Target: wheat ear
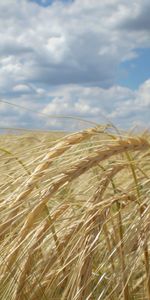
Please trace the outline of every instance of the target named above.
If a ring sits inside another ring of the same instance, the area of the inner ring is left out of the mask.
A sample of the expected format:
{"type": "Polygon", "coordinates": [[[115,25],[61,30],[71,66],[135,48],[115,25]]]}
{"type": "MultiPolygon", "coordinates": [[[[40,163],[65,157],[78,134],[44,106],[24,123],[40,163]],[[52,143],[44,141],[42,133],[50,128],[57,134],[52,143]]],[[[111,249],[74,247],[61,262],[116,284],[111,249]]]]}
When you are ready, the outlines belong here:
{"type": "Polygon", "coordinates": [[[125,151],[133,151],[144,150],[150,147],[148,141],[142,138],[128,138],[128,140],[116,140],[114,144],[107,145],[106,149],[102,150],[101,148],[93,152],[92,156],[87,156],[82,159],[69,170],[59,175],[57,180],[55,177],[55,181],[50,185],[49,189],[44,192],[40,199],[39,203],[29,214],[19,234],[16,247],[8,257],[7,262],[7,266],[10,267],[14,261],[14,259],[18,252],[18,246],[24,239],[27,235],[31,228],[35,220],[38,216],[43,210],[46,204],[50,199],[58,190],[61,187],[65,184],[67,184],[75,179],[87,171],[101,161],[105,160],[114,155],[121,153],[125,151]]]}
{"type": "MultiPolygon", "coordinates": [[[[70,148],[74,145],[80,143],[85,140],[88,139],[100,131],[100,129],[98,128],[94,128],[83,131],[84,132],[75,133],[66,137],[65,138],[64,140],[58,143],[52,148],[51,148],[49,153],[45,155],[45,156],[41,163],[37,166],[32,174],[27,181],[28,182],[25,182],[23,186],[23,191],[15,198],[17,199],[9,199],[10,208],[8,208],[12,211],[7,215],[7,219],[4,223],[0,225],[0,238],[2,239],[5,233],[6,234],[7,232],[9,227],[14,219],[15,215],[16,216],[20,206],[17,204],[26,199],[25,198],[32,192],[32,191],[37,184],[38,180],[42,178],[43,175],[45,170],[49,168],[52,163],[57,157],[61,155],[70,148]]],[[[103,128],[102,127],[101,132],[105,129],[103,128]]]]}

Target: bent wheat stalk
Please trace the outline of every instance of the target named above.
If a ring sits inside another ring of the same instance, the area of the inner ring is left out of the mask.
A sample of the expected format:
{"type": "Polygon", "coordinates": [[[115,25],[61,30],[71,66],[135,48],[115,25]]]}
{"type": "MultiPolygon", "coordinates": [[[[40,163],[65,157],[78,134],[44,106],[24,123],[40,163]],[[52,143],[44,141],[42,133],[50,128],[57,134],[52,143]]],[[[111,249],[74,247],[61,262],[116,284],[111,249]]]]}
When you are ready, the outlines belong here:
{"type": "MultiPolygon", "coordinates": [[[[34,171],[29,178],[23,185],[23,191],[14,199],[9,199],[8,203],[10,206],[10,210],[12,206],[12,209],[9,215],[8,213],[7,219],[4,223],[0,225],[0,238],[2,239],[4,235],[8,232],[8,229],[14,219],[14,218],[17,214],[19,207],[18,203],[22,201],[32,192],[34,188],[37,184],[38,180],[42,178],[44,174],[44,171],[49,168],[52,163],[57,157],[61,155],[70,148],[74,145],[80,143],[85,140],[88,139],[100,131],[100,129],[98,128],[92,128],[81,132],[70,135],[67,137],[62,141],[58,143],[52,148],[51,148],[49,153],[45,155],[45,156],[40,164],[36,167],[34,171]]],[[[101,127],[101,132],[103,132],[105,128],[101,127]]]]}
{"type": "Polygon", "coordinates": [[[71,169],[60,174],[50,186],[42,195],[38,205],[36,205],[27,217],[21,230],[16,241],[16,246],[15,244],[13,252],[7,257],[7,267],[5,268],[10,268],[14,261],[19,249],[19,246],[26,237],[33,225],[35,221],[42,212],[46,204],[57,191],[63,186],[71,182],[82,174],[87,171],[98,163],[109,158],[114,155],[121,153],[125,151],[135,151],[149,149],[150,145],[146,139],[140,138],[128,138],[128,140],[116,140],[115,143],[107,145],[106,149],[99,149],[94,151],[92,155],[82,158],[77,164],[73,165],[71,169]]]}

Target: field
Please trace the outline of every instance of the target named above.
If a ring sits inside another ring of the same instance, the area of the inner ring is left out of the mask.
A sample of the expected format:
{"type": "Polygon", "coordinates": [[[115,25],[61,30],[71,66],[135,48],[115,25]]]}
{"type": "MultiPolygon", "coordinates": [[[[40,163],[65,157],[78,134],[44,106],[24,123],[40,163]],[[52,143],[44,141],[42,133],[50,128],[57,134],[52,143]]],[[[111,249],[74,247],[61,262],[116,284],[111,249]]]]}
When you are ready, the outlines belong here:
{"type": "Polygon", "coordinates": [[[0,300],[7,300],[117,300],[150,300],[150,241],[149,236],[150,226],[150,137],[148,132],[138,134],[116,130],[107,126],[99,126],[72,134],[48,132],[9,132],[0,135],[0,266],[0,300]]]}

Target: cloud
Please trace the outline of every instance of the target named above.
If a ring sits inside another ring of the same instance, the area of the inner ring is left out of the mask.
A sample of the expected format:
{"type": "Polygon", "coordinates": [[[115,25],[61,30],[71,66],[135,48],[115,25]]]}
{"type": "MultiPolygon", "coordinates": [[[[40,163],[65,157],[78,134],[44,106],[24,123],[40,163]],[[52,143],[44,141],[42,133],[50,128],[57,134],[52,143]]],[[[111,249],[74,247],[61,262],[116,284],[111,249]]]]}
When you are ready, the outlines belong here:
{"type": "Polygon", "coordinates": [[[15,92],[22,93],[26,93],[24,94],[29,93],[31,92],[31,88],[28,86],[24,84],[20,84],[15,86],[14,85],[13,90],[15,92]]]}
{"type": "MultiPolygon", "coordinates": [[[[150,104],[150,79],[142,84],[137,90],[132,90],[128,88],[119,86],[116,85],[106,89],[99,87],[85,87],[77,85],[71,85],[67,86],[55,87],[47,92],[34,86],[32,88],[24,86],[16,86],[18,103],[19,104],[28,109],[25,110],[15,106],[11,106],[1,103],[0,106],[0,112],[6,125],[6,120],[10,125],[10,119],[12,126],[32,128],[54,129],[63,130],[61,129],[71,130],[80,129],[80,126],[91,126],[90,122],[97,123],[109,123],[111,122],[120,127],[129,128],[136,124],[150,126],[149,118],[150,104]],[[79,119],[87,120],[90,123],[79,122],[79,119]],[[34,113],[34,111],[40,112],[38,114],[34,113]],[[32,102],[29,100],[32,96],[32,102]],[[69,117],[77,118],[75,120],[69,117]],[[46,99],[44,102],[42,98],[46,99]]],[[[17,103],[16,98],[11,99],[13,103],[17,103]]]]}
{"type": "MultiPolygon", "coordinates": [[[[122,126],[125,128],[130,128],[134,125],[142,125],[150,126],[149,118],[150,104],[150,79],[142,84],[137,90],[132,90],[128,88],[117,86],[110,87],[109,89],[105,89],[97,87],[89,87],[71,86],[68,88],[65,87],[60,89],[55,90],[53,94],[50,94],[53,98],[50,103],[46,105],[42,111],[43,113],[51,115],[70,115],[86,119],[93,122],[102,123],[100,122],[107,123],[111,122],[121,127],[122,126]]],[[[49,119],[46,123],[49,126],[56,126],[57,123],[55,123],[49,119]]],[[[63,121],[61,124],[59,121],[58,128],[63,127],[63,121]]],[[[77,126],[77,122],[74,122],[73,126],[77,126]]]]}
{"type": "Polygon", "coordinates": [[[122,5],[119,0],[95,1],[84,0],[82,1],[77,0],[67,5],[60,1],[54,1],[52,5],[47,7],[42,7],[37,4],[30,1],[6,0],[2,0],[0,4],[1,26],[5,29],[0,33],[1,43],[0,53],[2,61],[1,65],[0,78],[3,82],[7,81],[7,85],[24,83],[25,82],[36,83],[42,87],[43,85],[48,86],[64,84],[82,84],[93,85],[101,87],[109,87],[116,83],[117,68],[120,63],[135,56],[135,48],[148,43],[147,31],[141,33],[143,35],[129,34],[128,29],[122,34],[121,26],[127,26],[129,20],[134,14],[139,26],[142,26],[141,17],[137,15],[140,10],[146,13],[148,5],[147,1],[138,0],[138,7],[135,2],[122,1],[122,5]]]}
{"type": "MultiPolygon", "coordinates": [[[[22,0],[0,0],[0,28],[4,28],[0,32],[1,45],[0,50],[0,98],[8,100],[39,111],[53,115],[57,114],[74,115],[99,122],[103,119],[102,115],[124,126],[126,120],[130,124],[137,120],[145,121],[141,111],[147,116],[146,110],[149,106],[149,80],[135,91],[117,85],[118,67],[123,61],[131,60],[138,55],[136,49],[142,47],[150,47],[149,30],[149,20],[148,16],[149,6],[148,0],[129,1],[109,0],[102,1],[94,0],[77,0],[68,2],[54,1],[50,6],[41,6],[32,1],[22,0]]],[[[5,108],[0,105],[0,111],[5,124],[4,114],[10,121],[12,115],[12,124],[26,126],[37,126],[37,119],[33,113],[29,119],[28,114],[14,107],[8,112],[8,104],[5,108]]],[[[47,121],[41,117],[38,126],[56,126],[55,121],[47,121]]],[[[59,120],[59,128],[63,125],[59,120]]]]}
{"type": "Polygon", "coordinates": [[[125,30],[142,31],[150,31],[150,19],[149,15],[150,9],[150,4],[149,0],[144,0],[143,3],[143,5],[141,5],[141,1],[132,2],[134,2],[134,4],[130,10],[128,12],[128,16],[127,14],[123,21],[122,19],[122,25],[121,23],[122,28],[127,29],[125,30]]]}
{"type": "Polygon", "coordinates": [[[137,107],[139,110],[143,109],[148,111],[149,113],[150,107],[150,79],[148,80],[147,80],[140,86],[136,97],[136,101],[137,107]]]}
{"type": "MultiPolygon", "coordinates": [[[[102,88],[98,87],[89,87],[73,86],[67,87],[69,88],[63,87],[56,90],[52,93],[50,93],[52,100],[43,108],[42,112],[48,115],[76,116],[93,122],[100,123],[107,123],[112,122],[116,123],[116,116],[118,125],[124,113],[126,113],[124,110],[126,105],[130,102],[135,101],[135,92],[127,88],[122,87],[118,86],[114,86],[107,89],[102,88]],[[122,104],[121,110],[119,109],[122,104]]],[[[47,125],[54,125],[51,123],[51,119],[47,120],[47,125]]],[[[60,126],[60,124],[57,125],[60,126]]]]}

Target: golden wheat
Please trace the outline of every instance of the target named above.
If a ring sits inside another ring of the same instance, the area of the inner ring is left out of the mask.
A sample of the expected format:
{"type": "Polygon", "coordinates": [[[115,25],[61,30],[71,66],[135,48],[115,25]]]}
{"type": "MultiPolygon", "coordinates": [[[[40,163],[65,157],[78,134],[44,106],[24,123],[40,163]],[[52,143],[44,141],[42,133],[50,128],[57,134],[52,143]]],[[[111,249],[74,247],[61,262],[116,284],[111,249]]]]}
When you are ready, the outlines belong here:
{"type": "MultiPolygon", "coordinates": [[[[1,273],[0,280],[0,299],[17,300],[36,300],[40,299],[79,300],[121,299],[126,300],[150,300],[149,241],[149,196],[150,174],[148,165],[149,161],[150,146],[148,136],[129,136],[128,134],[120,136],[110,132],[104,126],[91,129],[64,137],[50,149],[45,140],[44,148],[39,144],[36,158],[30,158],[26,161],[27,153],[25,145],[23,153],[19,152],[12,155],[12,151],[3,147],[3,153],[1,163],[4,173],[8,172],[5,156],[9,155],[10,170],[16,171],[15,180],[12,188],[2,180],[1,187],[0,209],[1,215],[0,234],[1,238],[0,251],[0,269],[1,273]],[[26,173],[21,178],[21,170],[26,173]],[[28,167],[32,165],[32,171],[28,167]]],[[[41,143],[39,138],[35,143],[41,143]]],[[[8,175],[10,181],[12,175],[8,175]]]]}

